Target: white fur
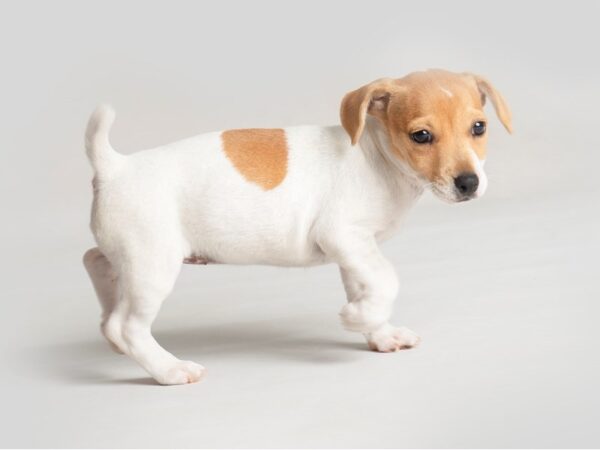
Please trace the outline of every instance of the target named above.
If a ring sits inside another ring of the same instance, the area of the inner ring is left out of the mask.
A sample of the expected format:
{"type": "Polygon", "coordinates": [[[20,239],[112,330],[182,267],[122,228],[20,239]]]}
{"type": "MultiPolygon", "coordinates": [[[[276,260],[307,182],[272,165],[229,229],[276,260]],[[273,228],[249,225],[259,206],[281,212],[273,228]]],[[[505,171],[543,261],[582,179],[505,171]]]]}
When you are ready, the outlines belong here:
{"type": "Polygon", "coordinates": [[[117,154],[107,141],[114,114],[109,108],[100,108],[91,117],[86,136],[87,151],[95,171],[92,228],[98,247],[87,252],[84,260],[103,308],[102,331],[117,351],[129,354],[161,384],[177,384],[197,381],[205,374],[202,366],[178,359],[160,346],[151,335],[150,328],[163,301],[172,289],[184,258],[193,257],[225,264],[263,264],[287,266],[308,266],[333,262],[339,265],[348,300],[340,315],[345,328],[365,334],[370,346],[381,351],[392,351],[412,346],[418,342],[417,335],[403,328],[393,328],[388,322],[399,283],[392,266],[379,251],[378,243],[392,234],[423,191],[424,182],[389,152],[387,137],[375,120],[369,118],[359,145],[354,148],[342,127],[294,127],[285,129],[289,152],[288,172],[282,183],[270,191],[246,180],[234,167],[223,151],[219,132],[209,133],[128,156],[117,154]]]}
{"type": "Polygon", "coordinates": [[[476,153],[473,149],[470,149],[475,174],[479,177],[479,184],[474,197],[477,198],[483,196],[487,189],[488,183],[488,179],[486,174],[483,169],[484,163],[485,165],[485,160],[480,160],[476,153]]]}

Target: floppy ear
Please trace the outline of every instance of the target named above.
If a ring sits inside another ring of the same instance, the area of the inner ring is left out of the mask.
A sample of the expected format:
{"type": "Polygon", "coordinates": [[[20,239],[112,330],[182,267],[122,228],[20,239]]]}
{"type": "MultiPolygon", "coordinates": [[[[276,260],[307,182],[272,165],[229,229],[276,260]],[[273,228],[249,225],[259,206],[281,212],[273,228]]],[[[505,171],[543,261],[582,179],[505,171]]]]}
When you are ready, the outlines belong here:
{"type": "Polygon", "coordinates": [[[386,115],[389,101],[391,95],[390,91],[392,79],[385,78],[375,81],[345,95],[341,103],[340,114],[342,125],[351,138],[352,145],[356,145],[362,134],[366,119],[366,114],[368,113],[381,118],[386,115]]]}
{"type": "Polygon", "coordinates": [[[486,97],[490,99],[495,110],[496,114],[501,122],[509,133],[512,133],[511,112],[506,102],[502,96],[486,78],[473,74],[469,74],[474,78],[478,88],[482,96],[482,100],[484,103],[486,97]]]}

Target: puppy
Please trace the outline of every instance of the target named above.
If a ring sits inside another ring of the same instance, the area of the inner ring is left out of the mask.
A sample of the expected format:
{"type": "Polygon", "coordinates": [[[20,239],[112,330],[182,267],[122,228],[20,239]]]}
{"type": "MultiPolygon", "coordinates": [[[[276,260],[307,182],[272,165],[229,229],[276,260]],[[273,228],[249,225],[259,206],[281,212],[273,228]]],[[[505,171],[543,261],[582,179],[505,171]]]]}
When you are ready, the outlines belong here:
{"type": "Polygon", "coordinates": [[[110,146],[108,134],[115,116],[111,109],[101,106],[92,115],[86,131],[86,149],[95,173],[91,227],[98,246],[86,252],[83,259],[102,307],[101,331],[114,349],[132,357],[159,383],[168,385],[196,382],[202,378],[205,368],[193,362],[180,360],[160,346],[150,332],[163,300],[170,294],[182,264],[260,264],[284,266],[306,266],[335,263],[339,266],[348,301],[339,315],[345,328],[363,334],[372,351],[391,352],[416,346],[420,338],[407,328],[397,328],[388,323],[399,285],[393,266],[382,255],[377,245],[393,234],[426,187],[445,202],[460,202],[483,196],[488,182],[483,169],[487,139],[484,103],[489,98],[506,130],[511,131],[511,114],[503,98],[486,79],[473,74],[431,70],[396,79],[380,79],[347,94],[341,102],[341,127],[300,126],[283,129],[241,129],[209,133],[127,156],[119,154],[110,146]]]}

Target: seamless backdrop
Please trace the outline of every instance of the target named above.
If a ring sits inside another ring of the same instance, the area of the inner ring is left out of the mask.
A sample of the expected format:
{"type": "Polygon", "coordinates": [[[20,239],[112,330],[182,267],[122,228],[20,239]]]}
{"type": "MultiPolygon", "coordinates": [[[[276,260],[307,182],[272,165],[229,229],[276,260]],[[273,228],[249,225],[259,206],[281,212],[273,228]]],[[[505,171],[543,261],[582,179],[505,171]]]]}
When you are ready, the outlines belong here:
{"type": "Polygon", "coordinates": [[[0,5],[0,104],[2,283],[0,398],[0,445],[14,447],[516,447],[600,447],[598,331],[599,118],[599,2],[520,2],[276,1],[230,2],[6,1],[0,5]],[[118,151],[130,153],[209,130],[338,123],[338,104],[344,93],[379,77],[396,76],[431,67],[474,72],[487,76],[506,97],[514,113],[514,136],[506,135],[490,109],[489,190],[483,200],[448,206],[427,195],[414,210],[401,233],[383,246],[403,281],[393,320],[419,332],[424,339],[419,349],[388,355],[369,353],[361,337],[343,331],[336,316],[345,299],[336,268],[286,269],[263,267],[185,267],[154,328],[159,340],[177,355],[206,365],[209,375],[200,385],[157,387],[135,363],[111,352],[98,333],[99,309],[80,258],[94,242],[88,228],[92,174],[84,155],[83,132],[89,113],[99,102],[110,102],[118,113],[111,140],[118,151]]]}

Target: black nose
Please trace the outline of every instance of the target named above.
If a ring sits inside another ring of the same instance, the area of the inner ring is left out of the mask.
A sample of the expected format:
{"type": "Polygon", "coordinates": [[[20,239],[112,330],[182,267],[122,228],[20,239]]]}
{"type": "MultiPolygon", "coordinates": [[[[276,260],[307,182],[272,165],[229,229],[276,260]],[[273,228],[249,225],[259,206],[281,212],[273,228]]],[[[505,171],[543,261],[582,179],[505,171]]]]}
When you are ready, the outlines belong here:
{"type": "Polygon", "coordinates": [[[479,180],[477,175],[473,173],[469,173],[467,174],[462,174],[454,179],[454,183],[459,193],[465,196],[469,196],[475,193],[477,189],[479,184],[479,180]]]}

